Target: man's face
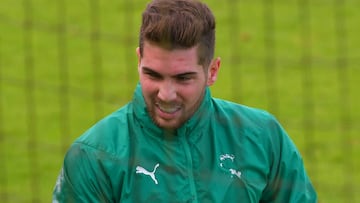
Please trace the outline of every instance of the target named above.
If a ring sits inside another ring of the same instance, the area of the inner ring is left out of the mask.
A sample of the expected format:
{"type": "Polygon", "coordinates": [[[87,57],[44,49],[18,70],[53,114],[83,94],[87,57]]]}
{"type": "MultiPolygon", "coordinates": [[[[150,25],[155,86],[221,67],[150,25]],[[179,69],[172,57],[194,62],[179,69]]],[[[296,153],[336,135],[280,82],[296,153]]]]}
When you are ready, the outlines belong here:
{"type": "Polygon", "coordinates": [[[220,62],[212,63],[209,69],[204,69],[203,66],[198,64],[198,56],[196,47],[182,50],[174,50],[170,51],[149,43],[145,41],[143,49],[143,56],[140,58],[139,47],[137,50],[139,61],[138,68],[143,95],[147,106],[148,111],[153,120],[159,127],[170,130],[173,130],[178,128],[193,115],[201,103],[204,95],[206,86],[211,85],[216,79],[217,72],[220,62]]]}

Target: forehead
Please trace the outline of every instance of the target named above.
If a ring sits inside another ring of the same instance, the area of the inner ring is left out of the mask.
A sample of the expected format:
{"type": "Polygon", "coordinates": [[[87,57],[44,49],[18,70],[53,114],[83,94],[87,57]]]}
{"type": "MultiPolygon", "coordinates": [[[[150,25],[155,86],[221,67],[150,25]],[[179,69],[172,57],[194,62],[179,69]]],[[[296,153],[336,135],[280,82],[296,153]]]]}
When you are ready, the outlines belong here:
{"type": "Polygon", "coordinates": [[[183,49],[179,49],[169,50],[148,42],[145,42],[143,48],[143,55],[141,59],[141,66],[145,66],[152,69],[161,69],[165,68],[174,70],[175,69],[179,71],[183,70],[184,71],[195,71],[195,69],[203,68],[198,62],[197,45],[191,48],[183,49]]]}

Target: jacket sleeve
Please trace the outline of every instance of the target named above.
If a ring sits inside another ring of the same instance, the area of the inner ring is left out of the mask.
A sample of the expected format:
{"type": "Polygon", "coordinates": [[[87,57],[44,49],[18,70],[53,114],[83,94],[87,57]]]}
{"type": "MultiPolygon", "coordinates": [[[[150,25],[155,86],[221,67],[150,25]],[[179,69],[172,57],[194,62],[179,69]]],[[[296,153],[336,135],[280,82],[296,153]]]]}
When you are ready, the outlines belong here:
{"type": "Polygon", "coordinates": [[[71,147],[68,151],[65,157],[63,166],[57,180],[53,193],[53,203],[88,202],[88,203],[95,202],[111,202],[112,199],[111,194],[111,187],[106,174],[103,170],[99,161],[98,153],[90,147],[75,143],[71,147]]]}
{"type": "Polygon", "coordinates": [[[272,149],[270,154],[272,154],[272,164],[269,178],[269,182],[263,194],[263,201],[259,202],[276,203],[280,203],[284,202],[293,203],[313,203],[317,202],[317,194],[306,172],[302,158],[297,148],[285,131],[275,119],[270,125],[272,130],[270,135],[271,137],[272,149]]]}

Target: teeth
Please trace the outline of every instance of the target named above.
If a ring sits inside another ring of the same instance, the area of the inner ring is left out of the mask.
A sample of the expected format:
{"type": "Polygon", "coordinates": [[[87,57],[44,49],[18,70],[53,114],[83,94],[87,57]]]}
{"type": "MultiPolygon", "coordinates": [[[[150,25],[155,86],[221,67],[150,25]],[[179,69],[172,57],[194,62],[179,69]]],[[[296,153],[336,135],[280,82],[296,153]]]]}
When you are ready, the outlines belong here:
{"type": "Polygon", "coordinates": [[[168,113],[173,113],[177,111],[180,107],[178,106],[165,106],[157,104],[159,105],[157,105],[161,111],[168,113]]]}

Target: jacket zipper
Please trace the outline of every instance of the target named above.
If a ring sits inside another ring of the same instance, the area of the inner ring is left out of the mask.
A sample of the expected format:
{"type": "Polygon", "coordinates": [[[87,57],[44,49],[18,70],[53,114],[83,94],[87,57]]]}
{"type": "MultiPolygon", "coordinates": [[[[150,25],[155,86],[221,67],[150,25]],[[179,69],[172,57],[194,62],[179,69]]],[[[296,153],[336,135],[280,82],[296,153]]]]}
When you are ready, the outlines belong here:
{"type": "Polygon", "coordinates": [[[187,130],[182,136],[181,134],[182,139],[181,140],[184,147],[185,154],[187,162],[187,171],[189,179],[190,190],[191,194],[191,199],[188,200],[188,202],[198,203],[197,196],[196,188],[195,184],[193,172],[193,164],[191,152],[191,149],[187,140],[187,130]]]}

